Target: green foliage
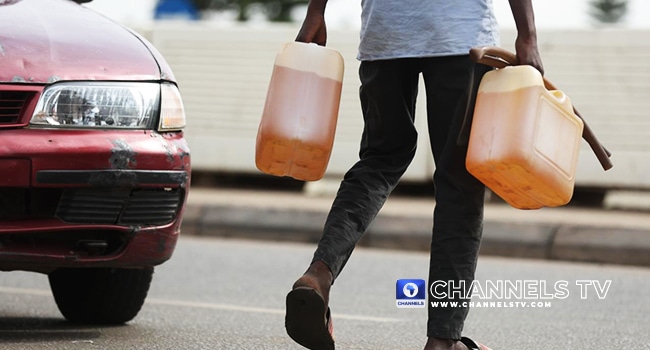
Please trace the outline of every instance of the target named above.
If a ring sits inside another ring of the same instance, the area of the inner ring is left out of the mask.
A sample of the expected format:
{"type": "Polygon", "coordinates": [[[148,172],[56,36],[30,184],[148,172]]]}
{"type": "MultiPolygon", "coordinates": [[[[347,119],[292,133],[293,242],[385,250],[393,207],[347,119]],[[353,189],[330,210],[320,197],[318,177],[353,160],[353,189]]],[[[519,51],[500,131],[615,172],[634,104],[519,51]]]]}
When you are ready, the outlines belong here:
{"type": "Polygon", "coordinates": [[[612,23],[619,23],[626,13],[627,9],[628,1],[626,0],[591,0],[590,3],[591,9],[590,13],[594,19],[601,23],[611,24],[612,23]]]}
{"type": "Polygon", "coordinates": [[[295,6],[307,4],[309,0],[192,0],[192,1],[199,11],[210,10],[215,10],[219,11],[228,10],[236,10],[238,13],[238,21],[246,21],[249,17],[248,11],[250,6],[255,3],[262,5],[264,7],[267,17],[270,21],[287,22],[291,21],[291,11],[295,6]]]}

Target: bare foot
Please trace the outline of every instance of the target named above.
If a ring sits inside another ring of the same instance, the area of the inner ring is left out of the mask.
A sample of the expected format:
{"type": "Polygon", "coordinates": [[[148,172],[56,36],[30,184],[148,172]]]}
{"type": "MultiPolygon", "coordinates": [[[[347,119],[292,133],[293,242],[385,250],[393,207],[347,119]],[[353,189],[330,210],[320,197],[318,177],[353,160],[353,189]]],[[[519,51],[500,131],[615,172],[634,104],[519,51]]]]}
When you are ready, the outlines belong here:
{"type": "Polygon", "coordinates": [[[427,342],[423,350],[470,350],[466,346],[459,341],[455,340],[448,339],[444,339],[429,337],[427,342]]]}

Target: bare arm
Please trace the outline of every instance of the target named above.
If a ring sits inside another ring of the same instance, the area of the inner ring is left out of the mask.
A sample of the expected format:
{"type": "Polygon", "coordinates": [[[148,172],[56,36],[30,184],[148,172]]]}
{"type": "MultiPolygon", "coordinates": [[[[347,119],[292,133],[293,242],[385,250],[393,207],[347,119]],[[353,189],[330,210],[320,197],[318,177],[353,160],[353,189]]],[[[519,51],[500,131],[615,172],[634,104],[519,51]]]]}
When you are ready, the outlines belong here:
{"type": "Polygon", "coordinates": [[[308,6],[307,13],[304,21],[296,39],[296,41],[310,43],[315,43],[322,46],[326,46],[327,37],[327,33],[324,16],[325,8],[328,0],[310,0],[308,6]]]}
{"type": "Polygon", "coordinates": [[[534,19],[534,14],[532,4],[532,0],[509,0],[510,5],[516,25],[518,34],[515,44],[516,53],[520,64],[530,65],[536,68],[543,74],[544,70],[538,49],[536,30],[534,19]]]}

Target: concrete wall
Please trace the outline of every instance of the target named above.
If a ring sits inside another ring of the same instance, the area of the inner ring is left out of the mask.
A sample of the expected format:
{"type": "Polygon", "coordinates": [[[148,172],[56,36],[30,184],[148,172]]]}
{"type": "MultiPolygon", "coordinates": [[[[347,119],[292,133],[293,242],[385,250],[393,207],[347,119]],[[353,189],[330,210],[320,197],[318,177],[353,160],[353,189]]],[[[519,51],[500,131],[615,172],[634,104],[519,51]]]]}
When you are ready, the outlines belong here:
{"type": "MultiPolygon", "coordinates": [[[[298,28],[294,26],[239,27],[223,27],[202,23],[161,23],[152,29],[149,36],[171,65],[180,85],[188,117],[187,137],[192,148],[194,169],[210,171],[257,172],[254,163],[255,139],[275,55],[282,44],[295,38],[298,28]]],[[[538,34],[547,77],[570,96],[575,105],[601,140],[613,154],[614,169],[604,173],[584,142],[577,174],[577,184],[587,186],[650,188],[650,50],[650,31],[597,30],[593,31],[545,31],[538,34]]],[[[342,52],[346,64],[342,99],[335,144],[327,176],[337,179],[355,161],[362,124],[359,103],[356,51],[358,43],[358,31],[330,31],[328,45],[342,52]]],[[[426,138],[425,106],[423,97],[418,104],[416,122],[421,134],[417,156],[404,179],[412,181],[427,181],[434,168],[426,138]]],[[[513,51],[514,33],[506,30],[502,35],[503,47],[513,51]]]]}

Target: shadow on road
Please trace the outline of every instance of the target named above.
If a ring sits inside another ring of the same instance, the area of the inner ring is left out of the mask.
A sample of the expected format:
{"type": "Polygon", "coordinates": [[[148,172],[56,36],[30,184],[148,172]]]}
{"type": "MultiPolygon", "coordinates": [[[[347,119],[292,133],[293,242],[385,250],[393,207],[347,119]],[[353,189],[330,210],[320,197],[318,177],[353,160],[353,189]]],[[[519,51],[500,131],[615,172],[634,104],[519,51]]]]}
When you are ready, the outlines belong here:
{"type": "MultiPolygon", "coordinates": [[[[15,343],[40,343],[54,341],[68,341],[74,343],[93,343],[93,340],[98,339],[102,333],[98,326],[88,326],[71,323],[59,318],[4,317],[0,317],[0,344],[15,343]]],[[[118,326],[109,326],[110,328],[126,327],[123,325],[118,326]]],[[[106,326],[101,326],[102,330],[108,327],[106,326]]]]}

